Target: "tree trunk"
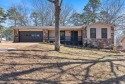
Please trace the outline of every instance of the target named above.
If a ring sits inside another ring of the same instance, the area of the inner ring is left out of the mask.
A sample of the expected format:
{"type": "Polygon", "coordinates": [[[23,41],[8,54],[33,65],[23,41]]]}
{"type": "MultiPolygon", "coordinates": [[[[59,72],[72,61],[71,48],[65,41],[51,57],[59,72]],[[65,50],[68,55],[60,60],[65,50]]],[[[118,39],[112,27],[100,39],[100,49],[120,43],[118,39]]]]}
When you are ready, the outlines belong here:
{"type": "Polygon", "coordinates": [[[35,18],[35,26],[39,26],[37,24],[37,18],[35,18]]]}
{"type": "Polygon", "coordinates": [[[17,24],[15,19],[14,21],[14,25],[16,28],[16,24],[17,24]]]}
{"type": "Polygon", "coordinates": [[[55,7],[55,49],[56,51],[60,51],[60,30],[59,26],[60,16],[60,11],[59,0],[56,0],[55,7]]]}

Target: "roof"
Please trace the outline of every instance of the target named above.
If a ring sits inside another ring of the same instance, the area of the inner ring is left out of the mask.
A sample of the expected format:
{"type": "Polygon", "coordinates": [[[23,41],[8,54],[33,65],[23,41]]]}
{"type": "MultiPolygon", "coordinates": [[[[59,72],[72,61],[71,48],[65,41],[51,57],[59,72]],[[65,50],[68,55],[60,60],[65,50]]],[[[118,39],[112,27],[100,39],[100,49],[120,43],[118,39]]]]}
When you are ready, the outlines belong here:
{"type": "Polygon", "coordinates": [[[121,38],[120,42],[121,42],[125,39],[125,35],[121,38]]]}
{"type": "MultiPolygon", "coordinates": [[[[33,28],[38,29],[49,29],[47,30],[51,29],[49,30],[53,29],[51,30],[55,29],[55,26],[21,26],[17,27],[12,27],[15,29],[29,29],[27,28],[33,29],[31,28],[35,29],[33,28]]],[[[60,29],[82,29],[86,27],[81,26],[60,26],[60,29]]],[[[97,24],[102,24],[112,27],[114,25],[107,24],[103,22],[95,22],[97,23],[93,23],[86,26],[87,27],[88,26],[89,26],[97,24]]]]}
{"type": "Polygon", "coordinates": [[[90,24],[85,27],[90,26],[97,24],[102,24],[112,27],[113,25],[102,22],[97,22],[90,24]]]}
{"type": "MultiPolygon", "coordinates": [[[[21,29],[26,28],[24,29],[28,28],[33,29],[31,28],[42,29],[55,29],[55,26],[21,26],[17,27],[14,27],[14,29],[21,29]]],[[[81,29],[83,27],[81,26],[60,26],[60,29],[81,29]]]]}

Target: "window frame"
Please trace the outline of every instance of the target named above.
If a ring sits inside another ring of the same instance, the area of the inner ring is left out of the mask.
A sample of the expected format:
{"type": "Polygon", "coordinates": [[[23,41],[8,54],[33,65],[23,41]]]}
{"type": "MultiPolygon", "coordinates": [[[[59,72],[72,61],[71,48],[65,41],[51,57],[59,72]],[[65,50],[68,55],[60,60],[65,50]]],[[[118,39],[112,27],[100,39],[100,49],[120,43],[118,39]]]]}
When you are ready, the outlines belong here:
{"type": "Polygon", "coordinates": [[[65,41],[65,35],[65,31],[61,31],[60,32],[60,41],[65,41]],[[63,32],[64,34],[63,40],[61,37],[61,32],[63,32]]]}
{"type": "Polygon", "coordinates": [[[101,38],[106,39],[108,38],[108,29],[106,28],[101,28],[101,38]],[[106,29],[106,33],[102,31],[105,29],[106,29]]]}
{"type": "Polygon", "coordinates": [[[96,28],[91,28],[90,28],[90,38],[92,39],[96,39],[96,31],[97,33],[96,28]],[[92,32],[93,29],[95,30],[95,33],[92,32]]]}

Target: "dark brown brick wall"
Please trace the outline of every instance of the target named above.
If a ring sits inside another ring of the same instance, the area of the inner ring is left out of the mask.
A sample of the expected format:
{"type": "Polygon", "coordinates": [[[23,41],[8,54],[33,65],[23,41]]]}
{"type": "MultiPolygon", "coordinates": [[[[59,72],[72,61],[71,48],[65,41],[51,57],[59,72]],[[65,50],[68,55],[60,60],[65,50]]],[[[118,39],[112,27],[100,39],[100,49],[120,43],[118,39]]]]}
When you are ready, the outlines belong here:
{"type": "Polygon", "coordinates": [[[19,42],[19,29],[15,29],[13,30],[14,34],[14,42],[19,42]]]}
{"type": "Polygon", "coordinates": [[[49,41],[48,34],[49,36],[48,32],[49,34],[48,30],[43,30],[43,40],[44,42],[48,42],[49,41]]]}

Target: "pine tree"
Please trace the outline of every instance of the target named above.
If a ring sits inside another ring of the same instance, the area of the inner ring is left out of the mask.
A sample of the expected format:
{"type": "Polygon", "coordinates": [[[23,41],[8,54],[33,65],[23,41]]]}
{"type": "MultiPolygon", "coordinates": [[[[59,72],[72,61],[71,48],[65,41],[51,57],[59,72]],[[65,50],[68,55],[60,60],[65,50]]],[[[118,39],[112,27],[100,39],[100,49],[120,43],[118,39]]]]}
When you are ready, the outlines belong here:
{"type": "Polygon", "coordinates": [[[88,4],[84,7],[84,10],[83,15],[86,22],[84,23],[87,24],[88,24],[96,22],[96,21],[98,10],[100,6],[101,5],[100,0],[89,0],[88,4]]]}
{"type": "Polygon", "coordinates": [[[0,26],[2,22],[3,23],[4,23],[6,19],[6,15],[3,9],[4,8],[0,8],[0,26]]]}

